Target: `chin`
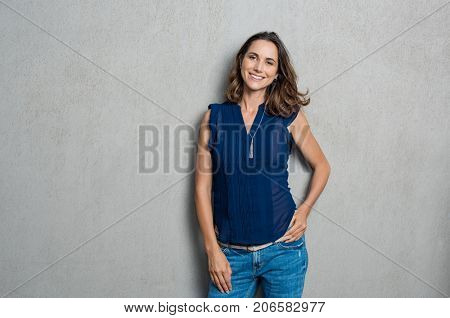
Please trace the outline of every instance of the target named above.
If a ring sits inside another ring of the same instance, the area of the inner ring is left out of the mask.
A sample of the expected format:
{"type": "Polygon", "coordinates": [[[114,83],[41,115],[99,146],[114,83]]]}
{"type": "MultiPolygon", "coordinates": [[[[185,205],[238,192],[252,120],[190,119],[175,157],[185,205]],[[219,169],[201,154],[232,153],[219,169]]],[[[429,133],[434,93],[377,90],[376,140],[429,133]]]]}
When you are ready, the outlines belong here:
{"type": "Polygon", "coordinates": [[[261,85],[250,85],[246,84],[246,85],[248,88],[249,89],[253,91],[265,90],[266,88],[265,86],[261,85]]]}

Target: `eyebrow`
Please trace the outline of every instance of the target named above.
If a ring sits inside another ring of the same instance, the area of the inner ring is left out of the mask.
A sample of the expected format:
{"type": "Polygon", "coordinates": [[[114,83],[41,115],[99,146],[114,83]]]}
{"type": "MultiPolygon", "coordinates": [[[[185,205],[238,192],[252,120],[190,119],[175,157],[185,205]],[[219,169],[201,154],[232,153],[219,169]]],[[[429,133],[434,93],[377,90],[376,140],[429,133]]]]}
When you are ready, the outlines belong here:
{"type": "MultiPolygon", "coordinates": [[[[268,57],[268,58],[265,59],[267,60],[271,60],[275,62],[277,62],[272,58],[268,57]]],[[[254,54],[258,56],[259,56],[257,53],[253,52],[248,52],[248,54],[254,54]]]]}

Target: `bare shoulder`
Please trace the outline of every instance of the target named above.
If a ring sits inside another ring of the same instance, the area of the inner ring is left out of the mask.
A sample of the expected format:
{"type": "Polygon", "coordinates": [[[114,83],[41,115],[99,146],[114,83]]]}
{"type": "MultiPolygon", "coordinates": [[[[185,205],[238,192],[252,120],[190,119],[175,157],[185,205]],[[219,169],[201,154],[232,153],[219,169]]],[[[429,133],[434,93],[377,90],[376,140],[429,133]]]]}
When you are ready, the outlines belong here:
{"type": "Polygon", "coordinates": [[[208,138],[209,140],[210,136],[209,122],[211,110],[209,108],[203,115],[200,125],[199,132],[198,140],[199,148],[200,151],[207,150],[208,138]]]}
{"type": "Polygon", "coordinates": [[[202,118],[201,124],[204,125],[209,123],[210,113],[211,115],[211,109],[208,109],[204,114],[202,118]]]}
{"type": "Polygon", "coordinates": [[[310,126],[303,108],[301,108],[297,115],[288,128],[289,132],[293,133],[295,131],[300,132],[298,131],[303,131],[310,128],[310,126]]]}

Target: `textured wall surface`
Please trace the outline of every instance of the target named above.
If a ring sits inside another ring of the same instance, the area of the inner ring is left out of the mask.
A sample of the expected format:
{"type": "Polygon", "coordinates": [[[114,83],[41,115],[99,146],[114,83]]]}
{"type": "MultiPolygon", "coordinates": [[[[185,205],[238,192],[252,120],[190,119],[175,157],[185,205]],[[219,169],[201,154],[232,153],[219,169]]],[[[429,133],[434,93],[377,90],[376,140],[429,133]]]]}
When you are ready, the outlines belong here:
{"type": "MultiPolygon", "coordinates": [[[[333,168],[329,182],[310,215],[306,235],[310,261],[303,297],[446,297],[450,294],[449,235],[449,165],[450,7],[447,1],[164,1],[26,1],[0,0],[0,218],[0,292],[3,297],[206,297],[209,275],[193,198],[195,150],[192,146],[180,159],[186,169],[175,169],[175,149],[194,144],[201,117],[211,102],[221,102],[228,69],[238,48],[250,35],[265,30],[277,32],[287,46],[299,77],[299,89],[311,89],[311,104],[305,108],[312,130],[333,168]],[[139,125],[154,125],[161,132],[168,127],[164,136],[164,151],[156,162],[167,167],[148,174],[139,170],[139,125]],[[179,139],[173,137],[179,127],[188,128],[179,139]]],[[[311,173],[298,151],[290,159],[290,185],[298,203],[304,198],[311,173]]]]}

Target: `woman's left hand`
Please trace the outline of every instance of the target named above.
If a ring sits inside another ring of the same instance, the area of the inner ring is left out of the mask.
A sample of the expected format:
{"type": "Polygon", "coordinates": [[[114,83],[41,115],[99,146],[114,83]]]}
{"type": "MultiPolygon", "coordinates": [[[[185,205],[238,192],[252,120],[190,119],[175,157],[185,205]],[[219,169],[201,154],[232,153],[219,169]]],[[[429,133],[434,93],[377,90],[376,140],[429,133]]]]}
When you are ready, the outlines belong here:
{"type": "Polygon", "coordinates": [[[288,227],[292,226],[284,235],[284,236],[277,240],[277,242],[281,241],[288,242],[292,242],[297,240],[303,235],[306,230],[307,226],[307,218],[311,209],[310,207],[305,204],[301,204],[294,214],[290,223],[288,227]]]}

